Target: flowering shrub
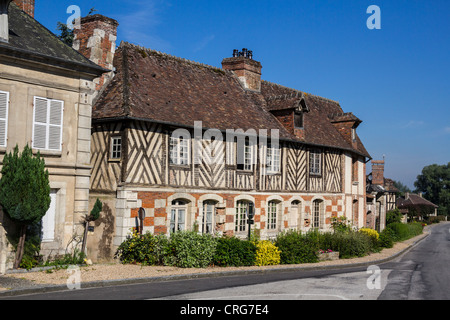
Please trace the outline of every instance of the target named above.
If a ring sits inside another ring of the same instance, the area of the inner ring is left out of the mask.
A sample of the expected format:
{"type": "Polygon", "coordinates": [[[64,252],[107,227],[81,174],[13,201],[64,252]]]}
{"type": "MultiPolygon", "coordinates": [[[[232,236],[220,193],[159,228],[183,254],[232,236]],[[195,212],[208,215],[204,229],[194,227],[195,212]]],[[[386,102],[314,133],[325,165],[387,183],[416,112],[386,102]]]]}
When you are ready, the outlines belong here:
{"type": "Polygon", "coordinates": [[[281,251],[270,241],[258,241],[256,244],[256,259],[255,263],[257,266],[276,265],[280,264],[281,259],[280,257],[281,251]]]}
{"type": "Polygon", "coordinates": [[[379,233],[375,230],[368,228],[363,228],[358,231],[365,234],[366,234],[374,240],[377,241],[379,238],[379,233]]]}
{"type": "Polygon", "coordinates": [[[334,251],[330,249],[324,250],[320,249],[318,253],[320,254],[331,253],[334,251]]]}

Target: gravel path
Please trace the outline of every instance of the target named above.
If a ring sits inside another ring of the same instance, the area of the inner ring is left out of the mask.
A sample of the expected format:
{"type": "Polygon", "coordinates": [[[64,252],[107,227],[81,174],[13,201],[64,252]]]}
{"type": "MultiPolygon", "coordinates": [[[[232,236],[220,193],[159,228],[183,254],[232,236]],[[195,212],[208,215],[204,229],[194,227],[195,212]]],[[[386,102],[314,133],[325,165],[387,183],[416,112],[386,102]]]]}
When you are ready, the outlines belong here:
{"type": "MultiPolygon", "coordinates": [[[[203,274],[208,274],[220,272],[245,271],[293,268],[310,268],[334,265],[343,265],[359,263],[367,263],[387,259],[398,253],[408,248],[409,246],[427,235],[427,231],[422,235],[401,243],[396,243],[393,248],[385,249],[379,253],[372,254],[366,257],[333,261],[326,261],[312,264],[292,265],[284,265],[257,267],[213,267],[202,269],[186,269],[173,267],[157,266],[123,265],[118,263],[104,264],[97,264],[80,268],[82,283],[126,279],[134,279],[149,278],[176,275],[203,274]]],[[[7,290],[38,287],[44,285],[65,285],[72,273],[67,270],[62,269],[49,271],[18,273],[0,276],[0,292],[7,290]]]]}

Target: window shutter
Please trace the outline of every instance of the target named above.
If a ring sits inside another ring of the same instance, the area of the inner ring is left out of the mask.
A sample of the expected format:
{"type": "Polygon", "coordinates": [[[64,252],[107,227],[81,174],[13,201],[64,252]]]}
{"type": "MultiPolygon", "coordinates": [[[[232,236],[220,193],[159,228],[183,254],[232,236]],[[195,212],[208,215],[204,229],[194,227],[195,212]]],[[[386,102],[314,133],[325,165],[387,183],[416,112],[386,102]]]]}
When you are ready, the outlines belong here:
{"type": "Polygon", "coordinates": [[[43,98],[35,97],[33,133],[33,148],[61,151],[62,137],[63,111],[63,101],[51,100],[43,98]]]}
{"type": "Polygon", "coordinates": [[[39,98],[35,98],[34,113],[34,126],[33,131],[34,129],[33,140],[33,148],[42,149],[46,149],[47,129],[47,121],[48,103],[46,99],[39,98]]]}
{"type": "Polygon", "coordinates": [[[55,236],[55,232],[56,210],[56,200],[57,190],[51,190],[50,196],[51,200],[50,206],[45,216],[43,217],[42,222],[42,241],[54,241],[55,236]]]}
{"type": "Polygon", "coordinates": [[[6,147],[7,141],[7,128],[8,120],[7,122],[8,114],[9,94],[6,92],[0,92],[0,146],[2,147],[6,147]]]}
{"type": "Polygon", "coordinates": [[[62,101],[51,100],[50,103],[49,126],[49,140],[48,149],[60,151],[62,142],[62,131],[63,109],[63,105],[62,101]]]}

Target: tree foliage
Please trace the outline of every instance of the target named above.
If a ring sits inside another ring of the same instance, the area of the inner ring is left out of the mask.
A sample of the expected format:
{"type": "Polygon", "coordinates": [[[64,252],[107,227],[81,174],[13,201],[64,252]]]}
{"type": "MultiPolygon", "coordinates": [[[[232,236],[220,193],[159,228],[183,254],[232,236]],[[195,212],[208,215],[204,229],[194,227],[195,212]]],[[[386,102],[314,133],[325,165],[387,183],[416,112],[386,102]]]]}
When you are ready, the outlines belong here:
{"type": "Polygon", "coordinates": [[[45,168],[45,161],[41,159],[39,153],[35,158],[30,147],[26,146],[20,155],[17,145],[13,152],[5,155],[1,172],[2,176],[0,180],[0,203],[5,213],[16,223],[29,225],[36,222],[40,222],[45,215],[50,205],[50,195],[49,176],[48,172],[45,168]]]}
{"type": "Polygon", "coordinates": [[[450,162],[446,165],[439,165],[435,164],[425,167],[417,178],[416,183],[415,181],[416,192],[422,192],[425,199],[426,199],[439,206],[438,212],[442,215],[450,215],[450,192],[449,188],[450,182],[450,162]]]}
{"type": "Polygon", "coordinates": [[[40,158],[40,154],[33,156],[31,148],[27,144],[21,155],[17,145],[12,153],[6,154],[3,160],[3,166],[1,171],[0,188],[0,204],[3,210],[20,228],[20,239],[17,246],[15,263],[13,267],[18,268],[22,259],[23,255],[27,226],[40,222],[45,215],[49,208],[51,200],[50,195],[49,174],[45,167],[45,161],[40,158]]]}
{"type": "Polygon", "coordinates": [[[400,192],[399,196],[403,196],[406,193],[410,193],[412,192],[409,187],[403,184],[402,182],[398,181],[394,181],[394,185],[400,192]]]}
{"type": "Polygon", "coordinates": [[[56,36],[62,41],[71,47],[72,47],[74,39],[74,33],[66,24],[59,22],[57,24],[57,29],[60,33],[60,34],[56,36]]]}

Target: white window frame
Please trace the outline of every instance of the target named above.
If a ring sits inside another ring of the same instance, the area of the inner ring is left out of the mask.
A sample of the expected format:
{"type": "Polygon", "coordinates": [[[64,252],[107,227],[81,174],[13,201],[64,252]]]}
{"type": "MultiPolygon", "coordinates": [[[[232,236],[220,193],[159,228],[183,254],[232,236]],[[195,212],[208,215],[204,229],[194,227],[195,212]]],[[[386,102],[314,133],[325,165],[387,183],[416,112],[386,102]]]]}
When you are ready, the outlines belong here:
{"type": "Polygon", "coordinates": [[[247,212],[252,209],[255,210],[254,203],[250,201],[244,200],[238,200],[236,204],[235,226],[235,232],[243,232],[247,231],[247,225],[248,225],[247,221],[248,219],[247,212]]]}
{"type": "Polygon", "coordinates": [[[0,141],[0,147],[5,147],[7,146],[8,136],[8,125],[9,105],[9,96],[10,98],[9,92],[1,91],[0,90],[0,95],[5,95],[5,118],[1,117],[1,112],[0,115],[0,122],[5,122],[5,126],[4,139],[3,141],[0,141]]]}
{"type": "Polygon", "coordinates": [[[175,165],[189,165],[190,163],[189,158],[190,160],[190,140],[183,137],[174,137],[170,136],[170,147],[169,145],[170,152],[170,164],[175,165]]]}
{"type": "Polygon", "coordinates": [[[32,145],[34,149],[42,150],[57,151],[62,151],[63,131],[64,109],[64,101],[61,100],[51,99],[36,96],[34,97],[33,112],[32,145]],[[39,99],[47,102],[47,107],[46,122],[36,122],[36,101],[39,99]],[[61,113],[60,124],[51,124],[51,110],[52,102],[61,103],[61,113]],[[36,145],[35,130],[37,125],[45,127],[46,133],[45,142],[45,146],[41,147],[36,145]],[[50,128],[59,128],[60,139],[59,140],[58,147],[57,149],[49,147],[50,141],[50,128]]]}
{"type": "Polygon", "coordinates": [[[316,175],[318,176],[322,174],[322,168],[321,170],[322,160],[322,155],[320,151],[319,151],[313,150],[315,151],[310,151],[310,161],[309,165],[310,169],[309,171],[311,175],[316,175]]]}
{"type": "Polygon", "coordinates": [[[170,232],[171,233],[177,232],[180,231],[185,231],[186,229],[187,218],[188,204],[186,201],[182,200],[174,200],[172,203],[171,209],[170,232]]]}
{"type": "Polygon", "coordinates": [[[214,234],[214,219],[216,211],[216,206],[217,202],[215,201],[209,200],[203,202],[203,209],[202,224],[202,228],[201,230],[203,234],[214,234]],[[210,229],[208,231],[208,225],[210,229]]]}
{"type": "Polygon", "coordinates": [[[267,212],[267,229],[270,230],[276,230],[277,228],[277,219],[279,208],[279,202],[273,201],[269,201],[267,207],[268,205],[267,212]]]}
{"type": "Polygon", "coordinates": [[[111,139],[110,156],[110,160],[120,160],[122,155],[122,137],[120,136],[112,136],[111,139]],[[117,143],[117,141],[120,141],[120,143],[117,143]]]}
{"type": "Polygon", "coordinates": [[[320,200],[318,199],[313,201],[313,206],[312,223],[312,227],[315,228],[322,229],[323,225],[322,218],[324,214],[324,204],[323,200],[320,200]]]}
{"type": "Polygon", "coordinates": [[[252,143],[250,142],[250,138],[246,138],[244,144],[244,148],[242,154],[239,149],[241,145],[240,140],[236,140],[236,148],[237,166],[238,170],[246,171],[250,172],[253,171],[254,155],[254,147],[252,143]],[[239,163],[242,159],[243,163],[239,163]]]}
{"type": "Polygon", "coordinates": [[[267,172],[270,173],[280,173],[281,171],[281,149],[279,146],[276,148],[273,147],[269,144],[267,148],[267,153],[266,162],[267,172]]]}

